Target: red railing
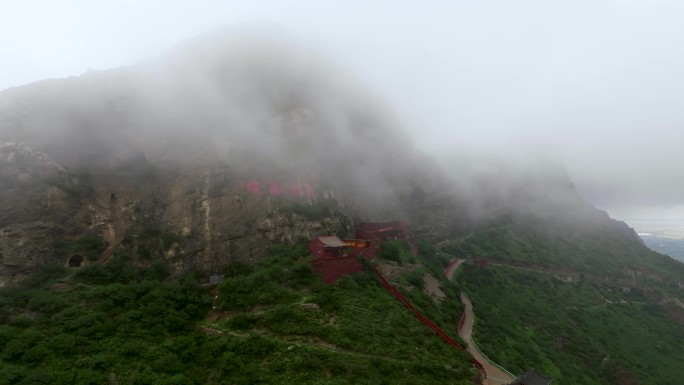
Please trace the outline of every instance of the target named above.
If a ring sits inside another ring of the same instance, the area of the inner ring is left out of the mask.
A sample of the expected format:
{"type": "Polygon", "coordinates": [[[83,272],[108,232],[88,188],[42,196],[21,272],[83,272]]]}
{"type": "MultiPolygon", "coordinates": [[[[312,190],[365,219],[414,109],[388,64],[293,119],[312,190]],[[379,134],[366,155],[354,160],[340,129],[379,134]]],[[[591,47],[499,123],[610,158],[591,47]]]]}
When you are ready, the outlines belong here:
{"type": "MultiPolygon", "coordinates": [[[[369,265],[371,269],[384,287],[389,291],[408,309],[425,325],[431,329],[449,345],[461,351],[465,351],[464,348],[447,334],[438,326],[432,321],[417,310],[411,303],[395,286],[391,285],[377,269],[376,267],[369,265]]],[[[486,373],[482,364],[473,358],[471,362],[480,371],[482,375],[486,377],[486,373]]],[[[459,322],[459,331],[465,317],[462,316],[459,322]]]]}
{"type": "Polygon", "coordinates": [[[462,351],[465,351],[463,347],[449,336],[433,322],[414,307],[408,299],[394,286],[390,284],[374,266],[370,267],[386,289],[390,291],[396,298],[424,324],[434,331],[448,344],[462,351]]]}

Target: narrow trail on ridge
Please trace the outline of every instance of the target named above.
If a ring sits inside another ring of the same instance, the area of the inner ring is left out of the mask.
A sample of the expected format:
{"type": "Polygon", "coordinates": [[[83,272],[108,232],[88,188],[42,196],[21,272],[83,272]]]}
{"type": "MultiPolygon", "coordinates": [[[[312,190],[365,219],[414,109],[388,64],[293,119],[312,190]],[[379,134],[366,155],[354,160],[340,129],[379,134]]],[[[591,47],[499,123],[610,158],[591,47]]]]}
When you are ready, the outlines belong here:
{"type": "MultiPolygon", "coordinates": [[[[471,301],[465,294],[461,293],[461,301],[465,306],[463,322],[459,324],[459,328],[458,333],[461,338],[466,341],[468,345],[467,350],[475,359],[481,363],[485,370],[487,377],[483,382],[484,385],[504,385],[513,381],[513,378],[490,361],[477,349],[472,337],[472,330],[475,317],[471,301]]],[[[452,264],[445,270],[445,274],[450,281],[455,272],[465,260],[458,260],[452,264]]]]}

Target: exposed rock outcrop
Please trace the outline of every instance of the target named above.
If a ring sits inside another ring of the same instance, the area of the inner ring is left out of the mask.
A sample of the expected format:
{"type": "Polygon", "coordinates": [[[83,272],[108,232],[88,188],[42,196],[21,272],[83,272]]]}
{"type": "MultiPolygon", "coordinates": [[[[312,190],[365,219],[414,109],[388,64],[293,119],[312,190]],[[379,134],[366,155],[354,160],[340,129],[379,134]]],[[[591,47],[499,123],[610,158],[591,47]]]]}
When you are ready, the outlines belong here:
{"type": "Polygon", "coordinates": [[[50,262],[56,258],[55,243],[68,232],[68,228],[73,222],[72,217],[78,207],[78,196],[80,187],[77,181],[66,173],[64,169],[49,159],[47,155],[23,144],[4,142],[0,144],[0,287],[5,284],[18,274],[50,262]]]}
{"type": "Polygon", "coordinates": [[[345,75],[326,66],[307,52],[280,44],[215,36],[194,40],[157,59],[135,66],[88,73],[79,77],[44,81],[0,92],[0,142],[0,177],[0,284],[13,281],[41,265],[52,263],[68,266],[70,256],[87,240],[92,247],[84,263],[107,260],[119,252],[147,261],[164,257],[176,272],[196,268],[214,272],[233,260],[256,261],[276,242],[293,242],[332,232],[351,236],[355,220],[408,220],[416,237],[442,241],[465,231],[476,223],[516,212],[511,207],[530,212],[545,212],[536,208],[550,175],[555,195],[564,201],[547,215],[570,212],[606,220],[577,197],[566,174],[553,170],[521,179],[504,169],[484,178],[465,179],[460,189],[428,158],[418,153],[390,113],[345,75]]]}

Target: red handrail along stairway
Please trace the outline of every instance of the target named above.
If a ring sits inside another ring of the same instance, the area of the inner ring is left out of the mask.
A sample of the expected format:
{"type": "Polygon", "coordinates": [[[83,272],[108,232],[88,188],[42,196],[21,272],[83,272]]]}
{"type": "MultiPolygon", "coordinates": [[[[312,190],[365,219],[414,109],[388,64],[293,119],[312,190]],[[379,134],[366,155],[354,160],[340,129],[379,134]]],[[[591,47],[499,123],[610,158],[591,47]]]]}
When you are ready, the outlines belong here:
{"type": "MultiPolygon", "coordinates": [[[[392,293],[407,309],[413,313],[415,317],[425,325],[431,329],[443,340],[449,345],[461,351],[466,351],[462,346],[447,334],[438,326],[414,307],[411,303],[396,287],[389,283],[376,267],[369,264],[367,265],[386,289],[392,293]]],[[[473,358],[471,362],[480,372],[481,378],[486,378],[486,373],[482,364],[473,358]]]]}

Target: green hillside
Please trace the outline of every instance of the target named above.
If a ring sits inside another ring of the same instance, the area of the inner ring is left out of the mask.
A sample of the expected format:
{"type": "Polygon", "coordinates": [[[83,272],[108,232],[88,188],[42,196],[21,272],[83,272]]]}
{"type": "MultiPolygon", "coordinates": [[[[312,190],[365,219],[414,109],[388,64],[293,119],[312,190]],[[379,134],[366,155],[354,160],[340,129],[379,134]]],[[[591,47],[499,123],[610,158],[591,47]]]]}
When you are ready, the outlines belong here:
{"type": "Polygon", "coordinates": [[[684,264],[647,249],[626,226],[610,220],[594,222],[563,218],[556,220],[529,215],[517,217],[492,227],[484,227],[456,240],[446,247],[451,253],[473,256],[487,256],[490,263],[486,270],[466,264],[456,278],[472,300],[477,319],[475,334],[482,350],[495,361],[514,373],[520,373],[534,367],[556,379],[555,384],[680,384],[684,374],[684,316],[684,264]]]}
{"type": "Polygon", "coordinates": [[[670,318],[662,306],[649,300],[644,294],[637,291],[622,292],[608,282],[578,278],[570,282],[564,282],[550,274],[538,273],[505,267],[490,267],[484,269],[467,266],[458,276],[472,300],[477,317],[476,336],[481,349],[495,361],[516,374],[533,367],[556,378],[556,384],[680,384],[684,374],[684,347],[680,342],[684,340],[684,328],[670,318]]]}
{"type": "MultiPolygon", "coordinates": [[[[324,285],[310,269],[303,247],[281,247],[253,268],[243,264],[232,264],[225,273],[227,278],[217,287],[199,286],[207,277],[190,275],[170,281],[165,279],[164,266],[160,262],[140,268],[121,255],[102,265],[90,265],[70,274],[58,268],[48,269],[34,276],[32,287],[0,289],[0,384],[256,384],[340,384],[344,383],[393,384],[471,384],[475,374],[468,355],[451,348],[421,324],[367,272],[343,279],[332,285],[324,285]]],[[[438,306],[420,290],[421,281],[416,278],[436,267],[434,260],[424,265],[414,265],[413,273],[401,278],[406,292],[420,309],[448,331],[453,331],[461,311],[457,291],[443,283],[447,298],[438,306]]]]}
{"type": "MultiPolygon", "coordinates": [[[[0,384],[362,384],[472,384],[476,374],[469,355],[450,347],[409,312],[368,272],[349,276],[327,286],[312,270],[305,246],[277,246],[253,265],[235,261],[223,270],[224,280],[213,287],[201,270],[169,276],[175,269],[161,258],[141,254],[123,245],[105,260],[89,260],[85,266],[73,269],[45,266],[16,287],[0,288],[0,384]]],[[[517,205],[522,208],[493,215],[435,246],[421,242],[421,256],[414,255],[403,241],[388,241],[379,248],[376,263],[414,306],[458,342],[455,329],[463,310],[459,297],[462,290],[472,299],[476,317],[474,336],[483,352],[514,374],[534,368],[555,378],[558,385],[679,384],[684,376],[684,303],[684,264],[647,249],[631,229],[590,207],[567,199],[560,206],[550,202],[517,205]],[[488,258],[489,266],[484,269],[465,264],[451,282],[441,272],[451,256],[488,258]]],[[[86,237],[64,247],[88,255],[88,250],[102,250],[103,243],[86,237]]],[[[146,238],[143,233],[137,237],[139,247],[146,238]]]]}

